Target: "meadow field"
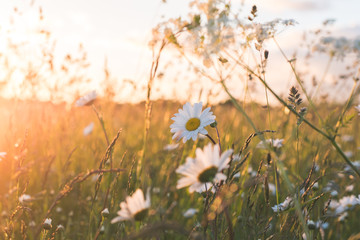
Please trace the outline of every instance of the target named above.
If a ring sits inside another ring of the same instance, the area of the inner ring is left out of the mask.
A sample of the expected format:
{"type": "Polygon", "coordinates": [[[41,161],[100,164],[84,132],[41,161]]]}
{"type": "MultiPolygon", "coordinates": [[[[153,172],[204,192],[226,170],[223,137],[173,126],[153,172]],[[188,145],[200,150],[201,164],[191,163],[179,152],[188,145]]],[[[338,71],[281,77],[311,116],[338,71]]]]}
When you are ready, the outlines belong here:
{"type": "MultiPolygon", "coordinates": [[[[272,130],[261,135],[265,139],[283,139],[281,143],[267,148],[260,146],[262,137],[255,136],[242,114],[237,111],[231,102],[210,106],[216,118],[222,150],[234,149],[227,179],[215,193],[191,193],[186,189],[176,189],[180,175],[174,171],[189,157],[194,157],[196,148],[202,148],[212,142],[207,138],[200,138],[196,141],[178,142],[173,140],[170,132],[171,118],[183,105],[177,102],[157,101],[152,104],[151,122],[144,157],[142,152],[144,148],[145,104],[115,104],[98,99],[93,103],[104,124],[104,130],[93,107],[89,106],[80,107],[34,102],[1,100],[2,107],[1,150],[8,152],[0,163],[1,175],[1,213],[2,237],[14,239],[124,239],[146,238],[163,239],[298,239],[302,237],[305,227],[311,236],[317,239],[346,239],[358,232],[358,217],[360,208],[349,201],[340,214],[331,204],[359,192],[356,175],[342,160],[340,156],[327,140],[304,125],[297,126],[297,119],[280,107],[268,109],[256,103],[248,104],[246,109],[259,131],[272,130]],[[133,193],[138,188],[150,193],[151,203],[147,217],[141,221],[129,221],[110,224],[111,220],[116,217],[120,202],[133,193]],[[286,197],[297,198],[306,227],[302,225],[294,203],[276,212],[272,207],[285,201],[286,197]],[[138,162],[143,156],[141,176],[137,175],[138,162]],[[84,128],[93,122],[95,127],[84,135],[84,128]],[[52,221],[49,228],[45,227],[44,222],[49,217],[52,221]],[[107,139],[113,143],[109,153],[107,139]],[[107,207],[108,213],[101,213],[107,207]]],[[[338,138],[339,144],[354,162],[358,157],[358,135],[359,123],[356,119],[349,123],[338,138]]],[[[339,106],[333,104],[319,113],[324,115],[330,109],[335,117],[341,113],[339,106]]],[[[217,141],[216,130],[208,126],[209,135],[217,141]]],[[[306,117],[311,120],[316,118],[310,114],[306,117]]]]}
{"type": "MultiPolygon", "coordinates": [[[[116,72],[127,74],[143,45],[136,36],[128,39],[118,37],[125,35],[125,28],[104,26],[100,24],[106,17],[123,15],[113,9],[127,9],[115,1],[98,6],[96,1],[72,6],[88,12],[72,12],[62,1],[52,3],[31,1],[12,8],[9,23],[0,29],[0,239],[88,240],[93,239],[250,239],[346,239],[353,240],[360,239],[360,187],[357,183],[360,177],[359,119],[360,115],[360,39],[347,29],[334,28],[335,19],[328,19],[303,33],[287,31],[301,25],[295,19],[284,19],[269,15],[265,10],[274,8],[267,3],[258,6],[249,1],[211,0],[190,0],[186,15],[179,6],[179,16],[162,15],[149,31],[148,40],[140,58],[147,59],[146,68],[139,60],[133,78],[116,78],[116,72]],[[92,67],[91,59],[97,63],[100,49],[116,52],[115,63],[105,58],[99,75],[92,67]],[[42,3],[52,18],[66,8],[64,16],[48,21],[42,3]],[[72,44],[72,50],[64,50],[65,45],[58,47],[57,37],[64,41],[72,44]],[[48,26],[71,32],[53,36],[48,26]],[[85,39],[85,43],[73,44],[80,37],[85,39]],[[100,26],[100,30],[91,35],[91,31],[100,26]]],[[[317,3],[273,0],[283,6],[312,12],[321,8],[317,3]]],[[[140,17],[131,21],[124,14],[119,26],[125,22],[132,32],[144,32],[135,28],[140,17]]],[[[347,21],[353,9],[347,8],[342,18],[347,21]]],[[[172,5],[162,0],[159,6],[172,5]]]]}

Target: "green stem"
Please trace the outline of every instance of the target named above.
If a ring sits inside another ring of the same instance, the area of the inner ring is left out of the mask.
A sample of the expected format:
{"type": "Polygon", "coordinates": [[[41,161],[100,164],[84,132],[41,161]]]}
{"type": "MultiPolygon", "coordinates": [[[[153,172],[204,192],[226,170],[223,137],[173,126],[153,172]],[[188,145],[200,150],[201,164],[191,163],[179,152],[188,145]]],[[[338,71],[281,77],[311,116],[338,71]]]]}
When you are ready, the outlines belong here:
{"type": "Polygon", "coordinates": [[[287,58],[285,54],[278,43],[274,37],[273,39],[274,41],[284,58],[286,59],[290,66],[293,72],[298,83],[307,99],[309,103],[311,108],[313,109],[315,114],[316,114],[319,119],[321,123],[321,125],[324,125],[324,123],[315,106],[313,102],[307,93],[307,92],[304,87],[302,83],[300,78],[297,73],[294,66],[291,61],[287,58]]]}
{"type": "MultiPolygon", "coordinates": [[[[229,54],[227,53],[235,62],[244,68],[259,79],[261,82],[272,94],[282,105],[286,107],[294,114],[310,127],[321,135],[323,136],[330,141],[330,142],[348,165],[354,170],[359,177],[360,177],[360,173],[358,169],[354,166],[335,141],[335,139],[314,125],[302,116],[297,112],[283,100],[280,96],[276,94],[272,88],[262,79],[262,77],[257,74],[248,66],[247,65],[240,62],[229,54]]],[[[222,83],[223,87],[234,103],[236,108],[243,112],[243,109],[239,108],[237,103],[230,93],[229,92],[225,85],[222,83]]],[[[251,120],[250,119],[250,123],[254,128],[254,126],[251,120]]],[[[244,116],[248,116],[245,113],[244,116]]]]}

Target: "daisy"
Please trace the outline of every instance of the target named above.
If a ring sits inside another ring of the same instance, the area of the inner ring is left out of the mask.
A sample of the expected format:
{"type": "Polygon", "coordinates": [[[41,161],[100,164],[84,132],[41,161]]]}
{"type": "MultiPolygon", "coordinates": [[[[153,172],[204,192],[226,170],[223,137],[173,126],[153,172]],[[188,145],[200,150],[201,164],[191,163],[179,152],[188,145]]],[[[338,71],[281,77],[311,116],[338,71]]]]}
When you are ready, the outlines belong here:
{"type": "Polygon", "coordinates": [[[22,204],[26,204],[24,203],[28,202],[32,200],[32,197],[29,195],[27,194],[22,194],[19,198],[19,202],[22,204]]]}
{"type": "Polygon", "coordinates": [[[77,100],[75,103],[76,106],[79,107],[84,106],[88,106],[92,104],[95,100],[97,96],[97,94],[95,90],[93,90],[77,100]]]}
{"type": "Polygon", "coordinates": [[[215,117],[211,111],[210,113],[210,106],[203,111],[202,110],[202,102],[196,103],[192,106],[188,101],[183,107],[183,109],[179,109],[179,113],[175,113],[175,117],[170,118],[175,122],[170,126],[172,134],[174,132],[173,139],[177,138],[179,139],[183,138],[184,143],[191,138],[195,141],[199,133],[204,135],[208,134],[207,130],[203,128],[215,122],[215,117]]]}
{"type": "Polygon", "coordinates": [[[43,228],[47,230],[51,229],[52,227],[51,222],[52,224],[52,219],[50,218],[46,218],[43,223],[43,228]]]}
{"type": "Polygon", "coordinates": [[[94,124],[92,121],[90,124],[83,129],[83,135],[86,136],[92,133],[92,132],[94,128],[94,124]]]}
{"type": "Polygon", "coordinates": [[[212,183],[217,183],[222,180],[226,180],[226,176],[221,171],[229,167],[228,164],[230,160],[230,156],[233,150],[228,150],[220,155],[220,151],[218,145],[213,146],[210,142],[202,151],[200,148],[196,148],[196,158],[192,158],[188,157],[185,164],[179,167],[176,171],[178,173],[184,175],[177,183],[177,187],[178,189],[190,186],[189,191],[192,192],[196,191],[201,192],[208,190],[208,188],[212,186],[212,183]]]}
{"type": "Polygon", "coordinates": [[[284,202],[281,203],[272,207],[272,210],[275,212],[280,212],[284,211],[293,206],[293,199],[291,197],[287,197],[284,201],[284,202]]]}
{"type": "Polygon", "coordinates": [[[184,212],[183,215],[185,218],[189,218],[195,215],[198,211],[199,210],[194,208],[190,208],[184,212]]]}
{"type": "Polygon", "coordinates": [[[267,138],[266,143],[263,141],[262,141],[258,143],[257,148],[266,149],[267,149],[267,145],[269,145],[277,149],[282,147],[283,145],[283,143],[284,139],[268,139],[267,138]]]}
{"type": "Polygon", "coordinates": [[[121,202],[120,205],[121,210],[116,213],[120,216],[118,216],[112,219],[110,223],[115,223],[121,221],[130,220],[141,221],[147,216],[149,207],[150,207],[150,200],[149,192],[148,190],[146,200],[145,200],[143,192],[141,189],[137,189],[133,195],[126,198],[126,201],[121,202]]]}

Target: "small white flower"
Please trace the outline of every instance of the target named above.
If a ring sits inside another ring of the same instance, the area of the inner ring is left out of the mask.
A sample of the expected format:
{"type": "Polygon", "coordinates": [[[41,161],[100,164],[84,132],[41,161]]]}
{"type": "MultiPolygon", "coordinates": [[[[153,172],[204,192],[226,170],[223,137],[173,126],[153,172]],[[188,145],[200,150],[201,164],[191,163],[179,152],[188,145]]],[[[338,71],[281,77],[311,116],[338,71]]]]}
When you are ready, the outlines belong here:
{"type": "Polygon", "coordinates": [[[23,204],[32,200],[32,197],[30,195],[26,194],[22,194],[19,198],[19,202],[22,204],[23,204]]]}
{"type": "Polygon", "coordinates": [[[222,180],[226,180],[226,175],[221,171],[229,167],[228,164],[230,160],[230,156],[233,150],[228,150],[220,155],[220,151],[218,145],[213,146],[210,142],[202,151],[199,147],[196,150],[196,158],[192,158],[188,157],[185,164],[179,167],[176,172],[184,176],[178,181],[177,186],[178,189],[190,186],[189,189],[190,192],[195,192],[193,191],[202,192],[208,190],[212,185],[212,183],[217,183],[222,180]]]}
{"type": "Polygon", "coordinates": [[[90,124],[83,129],[83,135],[86,136],[92,133],[92,132],[94,128],[94,124],[92,121],[90,124]]]}
{"type": "Polygon", "coordinates": [[[106,208],[102,210],[101,214],[104,218],[105,217],[109,216],[109,212],[108,208],[106,208]]]}
{"type": "Polygon", "coordinates": [[[338,201],[333,201],[331,202],[329,207],[336,213],[334,214],[341,214],[353,208],[354,206],[359,205],[360,205],[360,199],[356,197],[353,195],[349,196],[345,196],[338,201]]]}
{"type": "Polygon", "coordinates": [[[267,149],[268,144],[269,145],[277,149],[282,147],[283,145],[283,143],[284,139],[267,139],[265,144],[263,141],[262,141],[258,143],[257,148],[266,149],[267,149]]]}
{"type": "Polygon", "coordinates": [[[345,157],[352,158],[353,156],[353,152],[351,151],[346,151],[343,153],[347,156],[345,157]]]}
{"type": "Polygon", "coordinates": [[[95,90],[93,90],[77,100],[75,103],[76,106],[79,107],[84,106],[88,106],[92,104],[95,100],[97,96],[97,94],[95,90]]]}
{"type": "Polygon", "coordinates": [[[238,173],[237,173],[232,177],[236,178],[240,178],[241,175],[239,171],[238,173]]]}
{"type": "Polygon", "coordinates": [[[358,106],[355,106],[356,111],[357,110],[359,116],[360,114],[360,105],[356,105],[358,106]]]}
{"type": "Polygon", "coordinates": [[[126,197],[126,201],[121,202],[120,205],[121,210],[116,213],[120,216],[118,216],[112,219],[110,223],[115,223],[121,221],[131,220],[140,221],[144,219],[147,215],[151,204],[150,202],[150,198],[149,189],[145,200],[143,192],[141,189],[137,189],[133,195],[131,196],[126,197]]]}
{"type": "Polygon", "coordinates": [[[316,228],[327,229],[329,227],[329,223],[328,222],[324,222],[320,220],[316,222],[316,228]]]}
{"type": "MultiPolygon", "coordinates": [[[[352,163],[355,167],[359,169],[360,167],[360,161],[352,161],[352,163]]],[[[346,165],[344,169],[344,171],[353,171],[351,167],[348,165],[346,165]]]]}
{"type": "Polygon", "coordinates": [[[312,220],[308,220],[307,223],[308,228],[313,230],[314,229],[316,228],[316,223],[312,220]]]}
{"type": "Polygon", "coordinates": [[[354,137],[350,135],[343,135],[341,138],[342,141],[345,142],[350,142],[354,141],[354,137]]]}
{"type": "Polygon", "coordinates": [[[198,211],[198,209],[190,208],[188,210],[184,212],[183,216],[187,218],[189,218],[195,215],[198,211]]]}
{"type": "Polygon", "coordinates": [[[354,188],[354,185],[348,185],[347,187],[346,185],[345,191],[348,192],[352,192],[354,188]]]}
{"type": "Polygon", "coordinates": [[[332,197],[334,197],[338,195],[338,192],[336,190],[332,190],[334,191],[330,191],[332,192],[330,193],[332,197]]]}
{"type": "Polygon", "coordinates": [[[272,207],[272,210],[275,212],[281,212],[286,210],[292,206],[293,204],[293,199],[291,197],[287,197],[284,201],[284,202],[281,203],[272,207]]]}
{"type": "Polygon", "coordinates": [[[5,152],[0,152],[0,162],[2,160],[6,157],[7,153],[5,152]]]}
{"type": "Polygon", "coordinates": [[[166,147],[162,148],[167,151],[171,151],[176,149],[177,147],[178,149],[179,144],[178,143],[176,144],[168,144],[164,146],[166,147]]]}
{"type": "Polygon", "coordinates": [[[275,195],[276,195],[276,186],[274,184],[270,183],[268,185],[270,194],[275,195]]]}
{"type": "Polygon", "coordinates": [[[348,212],[346,212],[342,213],[338,218],[339,223],[340,222],[344,222],[346,219],[348,215],[348,212]]]}
{"type": "Polygon", "coordinates": [[[184,143],[191,138],[195,141],[197,138],[199,133],[204,135],[209,134],[205,128],[207,126],[214,122],[215,122],[215,117],[211,111],[210,113],[210,106],[203,111],[202,110],[202,102],[193,104],[194,106],[187,102],[183,107],[183,109],[179,109],[179,113],[175,113],[175,117],[170,118],[175,122],[170,126],[172,134],[174,132],[173,139],[177,138],[179,139],[183,138],[184,143]]]}
{"type": "Polygon", "coordinates": [[[47,230],[51,229],[52,227],[51,222],[52,224],[52,219],[50,218],[46,218],[43,224],[43,228],[47,230]]]}
{"type": "Polygon", "coordinates": [[[59,224],[56,229],[56,231],[63,231],[64,230],[64,226],[60,224],[59,224]]]}

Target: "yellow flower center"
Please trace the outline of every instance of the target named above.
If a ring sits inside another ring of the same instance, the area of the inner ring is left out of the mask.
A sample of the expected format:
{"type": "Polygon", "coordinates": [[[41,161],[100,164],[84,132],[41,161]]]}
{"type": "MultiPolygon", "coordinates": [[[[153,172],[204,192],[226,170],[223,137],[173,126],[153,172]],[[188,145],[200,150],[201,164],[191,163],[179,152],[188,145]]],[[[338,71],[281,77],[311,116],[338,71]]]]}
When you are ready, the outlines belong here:
{"type": "Polygon", "coordinates": [[[185,127],[188,131],[193,131],[197,129],[200,125],[200,119],[196,118],[192,118],[188,120],[185,127]]]}
{"type": "Polygon", "coordinates": [[[206,169],[201,173],[199,174],[198,179],[201,183],[205,183],[210,182],[213,180],[216,175],[217,171],[218,173],[218,168],[214,166],[211,167],[206,169]]]}

